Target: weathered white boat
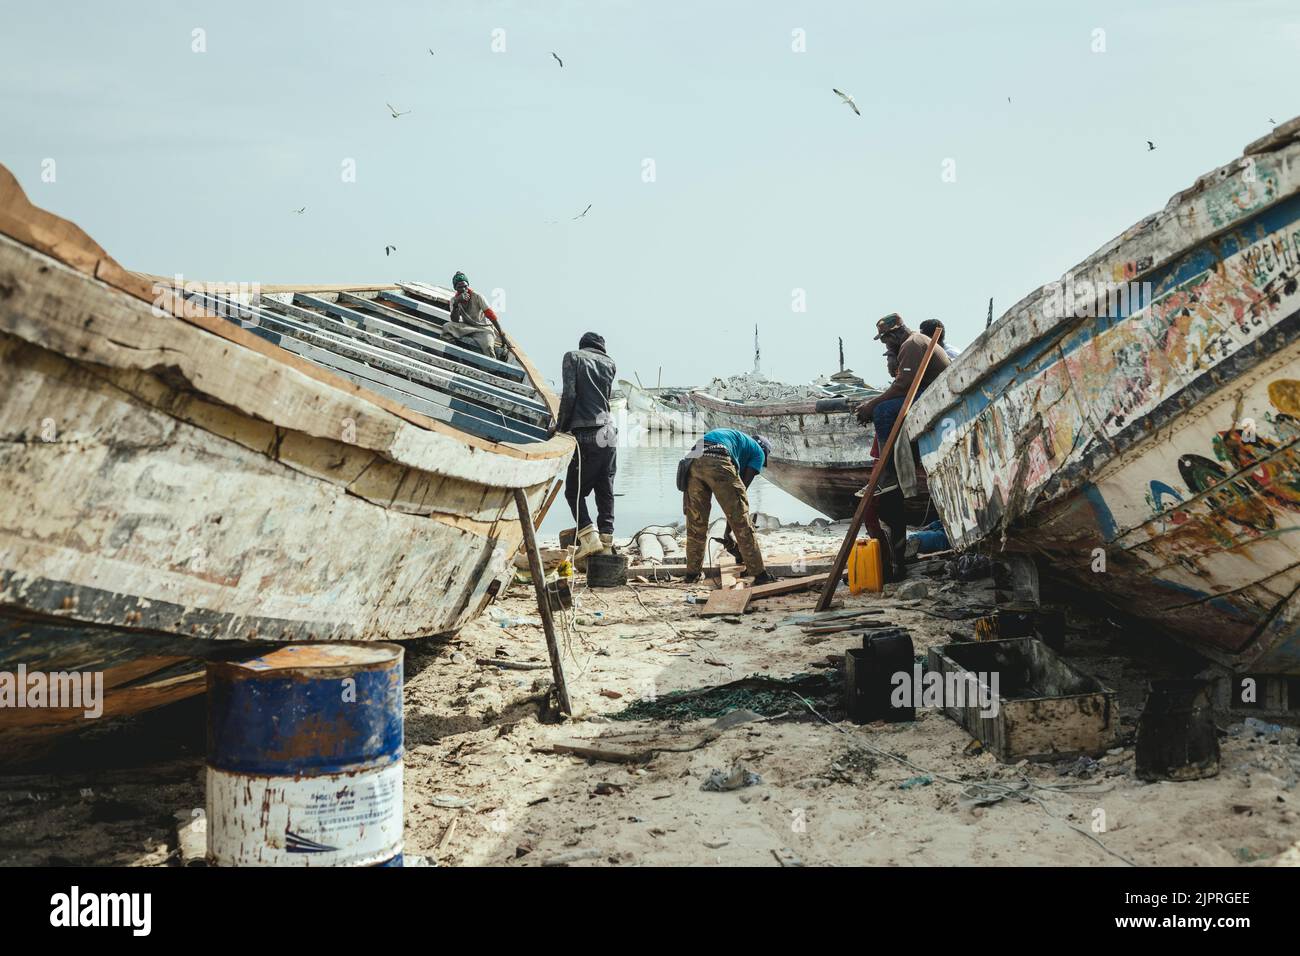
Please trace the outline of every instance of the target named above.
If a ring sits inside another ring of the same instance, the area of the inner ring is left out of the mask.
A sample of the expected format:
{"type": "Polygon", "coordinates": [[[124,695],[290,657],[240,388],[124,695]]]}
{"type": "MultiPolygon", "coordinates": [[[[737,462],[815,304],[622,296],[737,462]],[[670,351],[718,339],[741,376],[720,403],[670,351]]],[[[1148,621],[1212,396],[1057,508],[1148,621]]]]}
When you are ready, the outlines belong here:
{"type": "MultiPolygon", "coordinates": [[[[626,396],[626,408],[628,413],[637,416],[648,430],[690,435],[696,428],[690,409],[681,399],[688,390],[658,388],[647,389],[621,379],[618,384],[626,396]]],[[[611,405],[611,413],[615,411],[611,405]]]]}
{"type": "Polygon", "coordinates": [[[999,319],[924,393],[907,419],[908,435],[918,442],[932,494],[955,546],[987,543],[1035,553],[1044,572],[1054,572],[1198,646],[1207,656],[1242,672],[1300,674],[1300,472],[1295,454],[1300,422],[1300,117],[1247,147],[1242,157],[1210,173],[1077,266],[1063,280],[1036,290],[999,319]]]}
{"type": "MultiPolygon", "coordinates": [[[[508,578],[522,534],[512,494],[522,487],[535,511],[568,462],[573,440],[549,432],[557,400],[512,340],[504,360],[465,351],[439,334],[447,315],[447,291],[417,283],[359,288],[232,288],[145,278],[124,270],[76,226],[31,206],[12,176],[0,166],[0,672],[98,672],[107,690],[104,716],[135,712],[199,692],[204,684],[195,660],[236,642],[303,640],[393,640],[452,632],[479,613],[508,578]]],[[[80,708],[16,708],[0,706],[0,745],[13,751],[45,735],[85,725],[80,708]]]]}
{"type": "Polygon", "coordinates": [[[859,425],[852,410],[875,391],[864,390],[849,397],[842,396],[793,402],[753,403],[727,401],[699,391],[691,393],[690,403],[702,432],[722,427],[765,436],[772,444],[772,455],[762,475],[799,500],[835,520],[852,516],[859,500],[854,494],[867,484],[874,459],[871,454],[875,430],[859,425]]]}

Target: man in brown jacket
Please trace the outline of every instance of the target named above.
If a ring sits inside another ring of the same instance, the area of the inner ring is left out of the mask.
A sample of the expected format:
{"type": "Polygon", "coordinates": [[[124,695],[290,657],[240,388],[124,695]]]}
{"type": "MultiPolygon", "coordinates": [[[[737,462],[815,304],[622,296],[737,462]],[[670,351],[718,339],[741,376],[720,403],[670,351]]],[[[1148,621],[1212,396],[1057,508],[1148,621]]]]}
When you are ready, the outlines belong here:
{"type": "MultiPolygon", "coordinates": [[[[883,342],[889,350],[897,355],[896,372],[892,383],[885,391],[858,406],[856,413],[858,421],[864,425],[870,423],[874,425],[878,448],[882,451],[929,344],[929,338],[908,328],[897,313],[892,313],[877,321],[877,334],[874,338],[883,342]]],[[[936,347],[932,353],[919,389],[918,395],[948,367],[949,359],[942,348],[936,347]]],[[[890,461],[881,476],[878,492],[888,491],[897,481],[890,461]]]]}

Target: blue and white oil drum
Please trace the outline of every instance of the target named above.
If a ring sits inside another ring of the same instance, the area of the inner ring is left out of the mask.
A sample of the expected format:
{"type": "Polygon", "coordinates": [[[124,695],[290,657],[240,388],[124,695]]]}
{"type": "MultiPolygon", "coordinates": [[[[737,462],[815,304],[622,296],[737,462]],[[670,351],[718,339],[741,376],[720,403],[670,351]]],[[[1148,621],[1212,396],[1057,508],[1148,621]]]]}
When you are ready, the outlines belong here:
{"type": "Polygon", "coordinates": [[[209,861],[218,866],[342,866],[401,865],[403,842],[403,770],[402,647],[386,643],[289,644],[252,659],[209,663],[207,670],[207,828],[209,861]]]}

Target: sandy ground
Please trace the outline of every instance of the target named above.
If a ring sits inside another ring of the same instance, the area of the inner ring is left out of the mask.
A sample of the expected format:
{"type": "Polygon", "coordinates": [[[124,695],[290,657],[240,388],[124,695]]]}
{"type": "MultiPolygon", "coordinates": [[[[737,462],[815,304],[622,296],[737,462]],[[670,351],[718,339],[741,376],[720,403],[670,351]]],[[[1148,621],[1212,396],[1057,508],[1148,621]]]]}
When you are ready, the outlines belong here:
{"type": "MultiPolygon", "coordinates": [[[[814,639],[782,619],[813,606],[814,592],[756,602],[741,619],[702,619],[687,595],[707,598],[708,586],[641,586],[577,592],[578,625],[565,636],[565,666],[576,719],[561,724],[541,721],[550,671],[501,670],[478,659],[545,662],[545,646],[529,587],[513,586],[492,619],[486,615],[453,638],[409,645],[406,670],[406,850],[442,865],[534,866],[581,856],[573,865],[780,865],[780,858],[805,864],[1262,865],[1300,861],[1300,795],[1295,788],[1300,757],[1293,730],[1271,738],[1240,732],[1240,714],[1223,718],[1221,773],[1213,779],[1183,783],[1143,783],[1134,776],[1133,734],[1147,679],[1192,674],[1193,663],[1139,633],[1072,615],[1066,658],[1120,692],[1122,740],[1087,780],[1065,774],[1070,762],[1004,766],[987,753],[968,755],[971,737],[941,713],[921,710],[915,723],[860,725],[822,722],[792,697],[788,716],[741,724],[688,752],[662,752],[643,764],[618,764],[547,752],[556,741],[653,732],[672,745],[711,723],[615,722],[607,717],[642,697],[726,683],[755,673],[776,677],[827,671],[826,659],[861,641],[844,633],[814,639]],[[961,792],[974,781],[1014,783],[1034,782],[1033,799],[964,807],[961,792]],[[729,793],[700,790],[712,770],[729,770],[739,761],[762,781],[729,793]],[[903,782],[929,775],[934,782],[902,788],[903,782]]],[[[70,743],[42,766],[0,776],[0,864],[64,863],[177,865],[174,811],[202,806],[202,702],[189,702],[70,743]]],[[[845,607],[879,605],[889,619],[910,629],[918,653],[969,626],[927,614],[935,605],[988,599],[991,583],[958,584],[939,578],[936,594],[915,606],[901,606],[892,594],[838,597],[845,607]]],[[[761,535],[765,553],[832,550],[834,532],[781,531],[761,535]]]]}

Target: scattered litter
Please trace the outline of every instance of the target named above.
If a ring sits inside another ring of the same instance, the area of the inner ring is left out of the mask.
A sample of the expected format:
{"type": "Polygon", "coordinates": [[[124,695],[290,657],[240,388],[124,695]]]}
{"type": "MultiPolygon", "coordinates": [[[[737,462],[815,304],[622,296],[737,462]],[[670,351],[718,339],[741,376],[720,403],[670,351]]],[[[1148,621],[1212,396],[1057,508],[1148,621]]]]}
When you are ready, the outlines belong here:
{"type": "Polygon", "coordinates": [[[899,785],[899,789],[908,790],[918,787],[927,786],[933,784],[933,777],[929,775],[922,775],[910,778],[899,785]]]}
{"type": "Polygon", "coordinates": [[[453,809],[466,807],[471,805],[471,801],[464,798],[448,794],[435,794],[430,799],[430,803],[437,807],[453,809]]]}
{"type": "Polygon", "coordinates": [[[760,775],[750,770],[741,763],[737,762],[728,772],[717,769],[712,770],[700,788],[702,791],[719,792],[728,792],[751,786],[757,785],[763,782],[760,775]]]}
{"type": "Polygon", "coordinates": [[[542,866],[549,867],[566,866],[572,863],[590,859],[595,859],[602,856],[602,852],[595,849],[581,849],[559,854],[542,862],[542,866]]]}
{"type": "Polygon", "coordinates": [[[597,693],[601,696],[611,699],[621,699],[624,695],[620,692],[608,689],[602,689],[597,693]]]}
{"type": "Polygon", "coordinates": [[[782,867],[803,867],[802,861],[788,848],[772,849],[773,855],[782,867]]]}
{"type": "Polygon", "coordinates": [[[774,678],[758,674],[717,686],[677,692],[637,700],[622,711],[609,715],[615,720],[658,720],[675,722],[721,717],[735,710],[747,710],[763,717],[772,717],[789,711],[797,695],[817,701],[819,706],[835,711],[842,710],[842,681],[837,674],[801,674],[786,678],[774,678]]]}

